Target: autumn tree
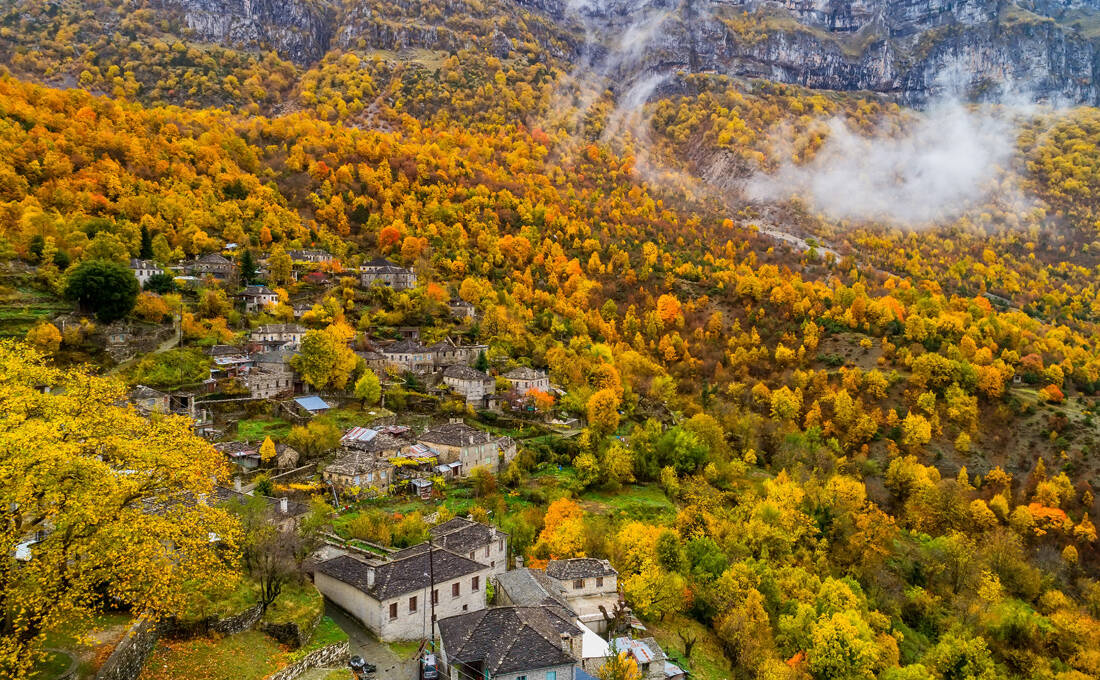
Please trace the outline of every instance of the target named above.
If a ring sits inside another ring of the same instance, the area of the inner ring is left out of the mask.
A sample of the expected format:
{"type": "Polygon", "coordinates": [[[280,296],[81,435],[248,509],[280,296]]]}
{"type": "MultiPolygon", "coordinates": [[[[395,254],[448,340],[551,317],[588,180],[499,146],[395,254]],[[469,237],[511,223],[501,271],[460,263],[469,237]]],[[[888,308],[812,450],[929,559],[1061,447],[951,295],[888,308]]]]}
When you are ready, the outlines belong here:
{"type": "Polygon", "coordinates": [[[381,396],[381,385],[377,375],[372,370],[367,370],[363,374],[356,382],[354,388],[355,396],[361,400],[363,404],[368,406],[376,404],[379,400],[381,396]]]}
{"type": "Polygon", "coordinates": [[[292,366],[302,375],[304,380],[317,389],[331,388],[341,390],[345,388],[358,363],[358,358],[347,344],[354,332],[343,323],[335,323],[321,330],[312,330],[307,332],[301,343],[299,353],[291,359],[292,366]]]}
{"type": "Polygon", "coordinates": [[[0,343],[0,418],[4,423],[0,430],[0,507],[3,550],[0,597],[3,634],[0,638],[0,676],[21,679],[39,657],[44,632],[91,613],[107,599],[156,616],[175,614],[183,607],[194,581],[228,584],[233,578],[226,558],[237,552],[239,533],[237,522],[225,511],[195,500],[210,497],[216,480],[227,477],[224,458],[205,441],[193,434],[189,419],[170,415],[149,420],[124,405],[128,388],[117,380],[48,367],[42,355],[25,345],[0,343]],[[36,536],[24,561],[19,545],[36,536]],[[221,538],[217,544],[208,540],[212,534],[221,538]]]}
{"type": "Polygon", "coordinates": [[[50,323],[44,322],[31,327],[27,332],[25,340],[46,354],[51,354],[57,351],[60,347],[62,340],[62,336],[57,327],[50,323]]]}
{"type": "Polygon", "coordinates": [[[262,462],[267,463],[274,459],[276,455],[276,448],[274,443],[269,436],[265,438],[259,449],[260,458],[262,462]]]}
{"type": "Polygon", "coordinates": [[[642,676],[637,666],[635,659],[624,651],[619,651],[609,656],[596,673],[596,677],[600,680],[642,680],[642,676]]]}
{"type": "Polygon", "coordinates": [[[534,553],[554,558],[584,557],[585,531],[582,510],[576,503],[566,498],[561,498],[550,504],[546,511],[543,528],[534,547],[534,553]]]}
{"type": "Polygon", "coordinates": [[[620,417],[618,411],[620,404],[620,398],[616,390],[609,388],[594,392],[587,402],[587,410],[588,424],[597,432],[603,434],[610,434],[618,428],[620,417]]]}
{"type": "Polygon", "coordinates": [[[277,245],[272,248],[270,256],[268,260],[268,270],[272,282],[277,285],[285,285],[291,281],[292,273],[292,260],[281,245],[277,245]]]}

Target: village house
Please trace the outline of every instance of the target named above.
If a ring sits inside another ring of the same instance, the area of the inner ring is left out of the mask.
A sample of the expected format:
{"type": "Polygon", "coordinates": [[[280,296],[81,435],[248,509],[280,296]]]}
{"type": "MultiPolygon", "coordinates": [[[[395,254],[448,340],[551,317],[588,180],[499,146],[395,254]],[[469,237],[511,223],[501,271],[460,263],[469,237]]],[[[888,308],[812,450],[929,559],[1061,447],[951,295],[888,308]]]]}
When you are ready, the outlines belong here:
{"type": "Polygon", "coordinates": [[[433,363],[430,350],[414,340],[403,340],[391,344],[383,348],[381,352],[386,358],[388,363],[402,371],[417,372],[431,371],[433,363]]]}
{"type": "MultiPolygon", "coordinates": [[[[442,548],[471,559],[489,567],[489,575],[495,578],[507,572],[507,560],[509,535],[495,527],[473,521],[472,518],[461,518],[457,517],[429,529],[434,548],[442,548]]],[[[428,543],[422,543],[400,551],[397,555],[428,550],[428,543]]]]}
{"type": "Polygon", "coordinates": [[[415,288],[417,284],[417,276],[409,269],[403,268],[383,258],[377,258],[359,266],[361,282],[364,287],[369,287],[377,282],[396,290],[403,290],[415,288]]]}
{"type": "Polygon", "coordinates": [[[231,261],[216,253],[210,253],[194,261],[185,264],[184,268],[187,273],[200,280],[208,276],[222,282],[226,281],[232,278],[235,272],[235,266],[231,261]]]}
{"type": "Polygon", "coordinates": [[[397,456],[403,448],[407,446],[408,442],[374,428],[360,427],[352,427],[341,437],[341,446],[351,448],[385,458],[397,456]]]}
{"type": "Polygon", "coordinates": [[[488,349],[487,345],[458,345],[448,338],[427,347],[432,355],[432,359],[434,367],[443,367],[457,365],[472,365],[477,359],[480,353],[488,349]]]}
{"type": "Polygon", "coordinates": [[[243,301],[246,313],[254,313],[262,310],[269,305],[273,305],[279,303],[279,296],[264,285],[248,285],[237,297],[243,301]]]}
{"type": "Polygon", "coordinates": [[[288,345],[296,346],[300,345],[306,332],[305,328],[298,324],[266,324],[253,329],[250,335],[250,339],[253,343],[265,345],[265,347],[276,348],[288,345]]]}
{"type": "Polygon", "coordinates": [[[611,649],[616,653],[624,653],[635,661],[642,680],[681,680],[685,675],[684,670],[667,661],[667,656],[654,637],[635,639],[624,637],[617,637],[611,641],[611,649]]]}
{"type": "Polygon", "coordinates": [[[255,365],[255,359],[251,355],[240,353],[238,354],[226,354],[218,355],[213,357],[213,366],[211,370],[211,377],[217,379],[236,378],[245,374],[255,365]]]}
{"type": "Polygon", "coordinates": [[[394,479],[394,465],[385,459],[371,452],[352,448],[345,448],[338,451],[335,461],[322,470],[322,479],[333,486],[337,491],[342,493],[354,489],[371,494],[386,495],[390,493],[394,479]]]}
{"type": "Polygon", "coordinates": [[[443,372],[443,382],[454,391],[462,395],[468,404],[484,407],[488,406],[488,399],[495,393],[495,380],[486,374],[473,368],[463,365],[453,365],[447,367],[443,372]]]}
{"type": "Polygon", "coordinates": [[[254,399],[268,399],[294,392],[294,374],[288,371],[270,370],[253,366],[244,376],[244,382],[249,391],[250,397],[254,399]]]}
{"type": "Polygon", "coordinates": [[[449,680],[468,680],[472,678],[491,680],[576,680],[576,663],[581,659],[582,632],[566,615],[552,607],[524,607],[504,606],[437,619],[436,628],[440,642],[439,655],[442,676],[449,680]]]}
{"type": "Polygon", "coordinates": [[[448,308],[450,312],[456,319],[463,320],[468,318],[473,319],[477,319],[477,312],[476,308],[473,304],[460,299],[452,299],[448,304],[448,308]]]}
{"type": "Polygon", "coordinates": [[[298,262],[325,263],[333,261],[335,259],[331,254],[326,251],[317,249],[306,249],[302,250],[293,250],[287,251],[287,255],[294,261],[298,262]]]}
{"type": "Polygon", "coordinates": [[[576,613],[578,620],[598,632],[603,632],[608,626],[603,612],[611,612],[619,602],[619,595],[617,585],[617,572],[607,560],[591,558],[575,558],[562,560],[550,560],[546,567],[546,575],[560,584],[562,596],[569,603],[570,609],[576,613]]]}
{"type": "Polygon", "coordinates": [[[515,443],[509,438],[496,438],[489,434],[466,425],[460,422],[453,422],[432,428],[417,437],[417,442],[429,445],[441,455],[441,463],[459,462],[462,466],[456,470],[456,476],[466,476],[474,467],[484,466],[494,471],[500,470],[500,457],[504,454],[506,463],[515,453],[515,443]]]}
{"type": "Polygon", "coordinates": [[[538,390],[542,392],[549,393],[550,389],[549,379],[545,372],[524,366],[520,366],[509,371],[502,376],[510,382],[514,391],[520,395],[525,395],[531,390],[538,390]]]}
{"type": "Polygon", "coordinates": [[[322,562],[315,570],[314,581],[316,588],[331,601],[356,618],[382,642],[425,639],[432,635],[432,621],[430,612],[434,602],[434,611],[437,619],[484,609],[486,599],[484,590],[489,574],[488,566],[444,549],[434,549],[398,556],[389,561],[364,562],[345,555],[322,562]]]}
{"type": "MultiPolygon", "coordinates": [[[[254,469],[259,467],[262,463],[260,452],[263,441],[231,441],[214,443],[214,448],[226,455],[230,461],[246,469],[254,469]]],[[[275,443],[275,456],[272,462],[275,468],[286,469],[295,467],[300,459],[300,455],[294,448],[282,443],[275,443]]]]}
{"type": "Polygon", "coordinates": [[[165,270],[151,260],[130,259],[130,268],[143,288],[145,284],[152,276],[159,274],[164,274],[165,270]]]}
{"type": "Polygon", "coordinates": [[[138,409],[147,413],[168,413],[171,408],[171,401],[169,395],[144,385],[138,385],[130,392],[130,400],[138,409]]]}

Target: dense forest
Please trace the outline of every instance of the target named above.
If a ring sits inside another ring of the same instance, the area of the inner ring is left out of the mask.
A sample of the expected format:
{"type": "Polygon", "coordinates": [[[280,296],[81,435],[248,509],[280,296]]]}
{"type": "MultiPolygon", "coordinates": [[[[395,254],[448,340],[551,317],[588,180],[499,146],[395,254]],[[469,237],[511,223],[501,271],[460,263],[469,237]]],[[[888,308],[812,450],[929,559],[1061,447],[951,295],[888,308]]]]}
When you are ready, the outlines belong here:
{"type": "MultiPolygon", "coordinates": [[[[575,488],[510,521],[514,547],[534,560],[585,555],[611,558],[628,601],[645,621],[681,616],[710,630],[738,678],[1033,679],[1076,680],[1100,676],[1100,564],[1094,522],[1099,377],[1100,112],[1090,108],[1030,111],[1015,116],[1012,154],[996,175],[994,197],[946,221],[913,229],[883,221],[835,219],[796,199],[761,204],[707,180],[705,170],[721,157],[731,179],[812,161],[838,120],[867,135],[885,126],[900,136],[921,115],[881,99],[707,75],[683,76],[681,89],[644,106],[641,129],[609,126],[620,111],[611,90],[588,96],[572,88],[561,51],[570,39],[533,20],[513,28],[506,57],[464,45],[406,55],[349,43],[313,64],[179,39],[146,6],[128,13],[117,3],[17,3],[0,23],[0,51],[10,72],[0,79],[0,258],[30,270],[40,291],[60,297],[79,262],[145,256],[165,264],[243,244],[272,254],[272,283],[293,284],[275,262],[290,249],[324,248],[352,266],[381,254],[415,271],[422,285],[374,300],[345,280],[302,321],[348,338],[433,319],[454,295],[475,305],[481,316],[469,337],[489,347],[488,359],[544,366],[565,392],[557,408],[588,423],[580,437],[561,447],[525,450],[500,480],[502,494],[519,487],[537,463],[549,461],[576,469],[575,488]],[[586,512],[576,493],[643,482],[657,484],[677,508],[673,517],[614,517],[586,512]],[[804,236],[805,250],[772,238],[763,226],[804,236]],[[117,26],[112,36],[99,28],[106,12],[117,26]],[[1003,199],[1026,194],[1026,208],[1003,199]]],[[[143,292],[136,312],[156,320],[178,309],[186,337],[197,344],[229,341],[248,328],[218,290],[187,300],[174,293],[143,292]]],[[[63,337],[27,336],[61,364],[80,357],[81,330],[69,328],[63,337]]],[[[494,20],[493,3],[470,2],[464,32],[479,36],[494,20]]],[[[284,302],[253,323],[294,318],[284,302]]]]}

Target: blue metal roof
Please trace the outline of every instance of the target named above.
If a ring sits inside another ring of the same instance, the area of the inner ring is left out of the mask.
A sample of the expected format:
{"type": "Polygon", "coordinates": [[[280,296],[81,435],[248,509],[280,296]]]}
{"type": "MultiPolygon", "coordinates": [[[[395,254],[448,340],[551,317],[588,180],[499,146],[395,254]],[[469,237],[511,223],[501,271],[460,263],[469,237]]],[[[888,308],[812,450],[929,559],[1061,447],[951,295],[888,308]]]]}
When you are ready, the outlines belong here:
{"type": "Polygon", "coordinates": [[[326,410],[331,407],[319,397],[315,396],[309,396],[295,399],[297,404],[308,411],[315,411],[326,410]]]}

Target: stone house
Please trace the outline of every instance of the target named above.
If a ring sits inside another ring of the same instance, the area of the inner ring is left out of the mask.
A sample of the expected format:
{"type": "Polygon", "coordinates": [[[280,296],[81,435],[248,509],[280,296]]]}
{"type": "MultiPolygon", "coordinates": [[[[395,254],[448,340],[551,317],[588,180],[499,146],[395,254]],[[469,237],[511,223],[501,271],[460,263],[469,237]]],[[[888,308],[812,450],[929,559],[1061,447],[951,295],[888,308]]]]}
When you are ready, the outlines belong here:
{"type": "Polygon", "coordinates": [[[422,372],[431,370],[433,363],[431,351],[426,347],[413,340],[403,340],[391,344],[383,348],[381,352],[386,358],[388,363],[403,371],[422,372]]]}
{"type": "Polygon", "coordinates": [[[543,392],[549,393],[550,389],[549,379],[545,372],[524,366],[520,366],[509,371],[502,376],[510,382],[514,391],[519,395],[526,395],[530,390],[534,389],[543,392]]]}
{"type": "Polygon", "coordinates": [[[300,345],[306,332],[305,328],[298,324],[264,324],[251,331],[250,339],[253,343],[262,344],[266,346],[280,347],[288,344],[293,345],[300,345]]]}
{"type": "Polygon", "coordinates": [[[359,267],[362,286],[369,287],[377,282],[396,290],[403,290],[415,288],[417,284],[417,278],[414,272],[409,269],[403,268],[383,258],[377,258],[359,267]]]}
{"type": "Polygon", "coordinates": [[[389,494],[393,484],[395,471],[394,465],[374,453],[357,449],[343,448],[338,451],[335,461],[323,469],[321,478],[341,492],[353,488],[382,495],[389,494]]]}
{"type": "Polygon", "coordinates": [[[667,661],[667,656],[654,637],[635,639],[624,637],[617,637],[611,641],[611,649],[616,653],[624,653],[635,661],[642,680],[671,680],[678,677],[683,677],[685,671],[667,661]]]}
{"type": "Polygon", "coordinates": [[[304,250],[293,250],[287,251],[287,255],[294,261],[316,263],[324,263],[333,261],[335,257],[326,251],[317,249],[306,249],[304,250]]]}
{"type": "Polygon", "coordinates": [[[453,365],[447,367],[443,373],[443,382],[454,391],[462,395],[468,403],[482,407],[486,406],[487,398],[495,393],[495,380],[486,374],[473,368],[463,365],[453,365]]]}
{"type": "MultiPolygon", "coordinates": [[[[435,548],[443,548],[489,567],[489,575],[495,578],[506,572],[509,535],[495,527],[476,522],[469,518],[461,518],[457,517],[429,529],[435,548]]],[[[425,551],[429,548],[426,542],[401,551],[396,555],[403,555],[409,552],[425,551]]]]}
{"type": "Polygon", "coordinates": [[[456,365],[471,365],[475,363],[480,353],[489,349],[486,345],[458,345],[448,338],[432,345],[427,348],[432,354],[433,366],[442,367],[456,365]]]}
{"type": "Polygon", "coordinates": [[[169,395],[144,385],[138,385],[130,392],[130,400],[138,409],[147,413],[168,413],[171,409],[171,400],[169,395]]]}
{"type": "Polygon", "coordinates": [[[504,606],[437,619],[436,628],[440,642],[439,657],[442,675],[448,680],[467,680],[474,678],[489,680],[576,680],[576,663],[581,659],[580,651],[582,632],[565,614],[552,607],[526,607],[504,606]]]}
{"type": "Polygon", "coordinates": [[[501,451],[499,445],[500,439],[459,422],[453,422],[433,428],[416,437],[418,442],[429,445],[439,453],[441,463],[459,462],[461,466],[456,472],[456,476],[466,476],[474,467],[484,466],[493,471],[499,471],[501,451]]]}
{"type": "Polygon", "coordinates": [[[248,285],[237,297],[243,301],[246,313],[254,313],[263,310],[266,306],[275,304],[279,302],[279,295],[264,285],[248,285]]]}
{"type": "Polygon", "coordinates": [[[606,631],[606,621],[600,607],[610,613],[619,601],[617,582],[617,572],[607,560],[591,558],[575,558],[571,559],[549,561],[546,568],[546,575],[560,584],[562,595],[577,616],[578,620],[598,632],[606,631]]]}
{"type": "Polygon", "coordinates": [[[294,375],[291,371],[273,370],[257,367],[252,367],[244,377],[244,382],[249,391],[250,397],[254,399],[267,399],[294,393],[294,375]]]}
{"type": "Polygon", "coordinates": [[[477,319],[477,312],[476,308],[473,304],[460,299],[452,299],[448,304],[448,308],[451,314],[457,319],[461,320],[469,318],[472,319],[477,319]]]}
{"type": "Polygon", "coordinates": [[[331,601],[356,618],[382,642],[425,639],[432,635],[432,606],[437,620],[461,614],[480,611],[485,608],[485,584],[489,576],[489,567],[445,549],[435,549],[396,555],[389,561],[364,562],[345,555],[322,562],[315,570],[314,581],[316,588],[331,601]]]}
{"type": "Polygon", "coordinates": [[[233,263],[218,253],[211,253],[184,265],[185,272],[201,280],[207,276],[223,282],[232,278],[235,272],[235,267],[233,263]]]}
{"type": "Polygon", "coordinates": [[[165,270],[151,260],[131,259],[129,267],[143,288],[145,284],[152,276],[159,274],[164,274],[165,270]]]}

